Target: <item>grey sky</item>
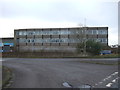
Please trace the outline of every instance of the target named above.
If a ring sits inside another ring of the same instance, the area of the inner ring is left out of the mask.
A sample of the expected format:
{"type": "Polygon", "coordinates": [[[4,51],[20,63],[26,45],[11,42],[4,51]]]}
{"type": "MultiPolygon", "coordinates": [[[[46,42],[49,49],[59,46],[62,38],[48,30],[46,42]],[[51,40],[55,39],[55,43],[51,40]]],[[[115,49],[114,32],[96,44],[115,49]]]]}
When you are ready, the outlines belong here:
{"type": "Polygon", "coordinates": [[[120,16],[119,18],[120,14],[120,2],[119,0],[118,7],[118,42],[120,45],[120,16]]]}
{"type": "Polygon", "coordinates": [[[0,37],[8,37],[13,36],[13,33],[14,29],[19,28],[32,28],[51,27],[67,27],[78,26],[83,24],[84,26],[84,20],[86,17],[86,25],[89,26],[108,26],[109,28],[109,44],[117,44],[118,42],[118,0],[110,0],[106,1],[102,0],[0,0],[0,29],[2,32],[1,34],[0,32],[0,37]]]}

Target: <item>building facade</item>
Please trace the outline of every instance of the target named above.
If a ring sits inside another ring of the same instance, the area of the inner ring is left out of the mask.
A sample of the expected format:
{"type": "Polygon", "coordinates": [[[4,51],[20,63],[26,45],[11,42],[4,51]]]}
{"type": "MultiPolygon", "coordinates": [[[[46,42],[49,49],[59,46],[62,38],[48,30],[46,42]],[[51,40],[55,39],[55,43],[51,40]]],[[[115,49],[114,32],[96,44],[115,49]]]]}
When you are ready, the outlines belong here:
{"type": "Polygon", "coordinates": [[[0,52],[13,52],[14,48],[14,38],[1,38],[0,41],[0,52]]]}
{"type": "Polygon", "coordinates": [[[16,29],[14,32],[14,38],[15,50],[19,52],[31,52],[48,51],[69,51],[74,52],[76,49],[76,45],[79,43],[83,42],[87,40],[95,40],[96,42],[100,42],[105,45],[108,45],[108,27],[73,27],[71,28],[51,28],[29,29],[16,29]]]}

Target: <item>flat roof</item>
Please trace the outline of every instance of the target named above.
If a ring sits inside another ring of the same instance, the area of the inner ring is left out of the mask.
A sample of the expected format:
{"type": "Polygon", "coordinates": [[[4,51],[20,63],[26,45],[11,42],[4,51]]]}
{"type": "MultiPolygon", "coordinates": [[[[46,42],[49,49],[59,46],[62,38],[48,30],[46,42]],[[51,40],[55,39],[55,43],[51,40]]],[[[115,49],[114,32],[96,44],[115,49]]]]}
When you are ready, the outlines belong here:
{"type": "Polygon", "coordinates": [[[1,39],[7,40],[8,39],[14,39],[14,37],[12,38],[11,36],[10,38],[4,37],[5,38],[0,38],[1,39]]]}
{"type": "Polygon", "coordinates": [[[80,29],[84,28],[95,29],[104,29],[102,28],[108,29],[108,27],[65,27],[63,28],[27,28],[19,29],[15,29],[15,31],[18,30],[35,30],[42,29],[40,30],[49,29],[80,29]]]}

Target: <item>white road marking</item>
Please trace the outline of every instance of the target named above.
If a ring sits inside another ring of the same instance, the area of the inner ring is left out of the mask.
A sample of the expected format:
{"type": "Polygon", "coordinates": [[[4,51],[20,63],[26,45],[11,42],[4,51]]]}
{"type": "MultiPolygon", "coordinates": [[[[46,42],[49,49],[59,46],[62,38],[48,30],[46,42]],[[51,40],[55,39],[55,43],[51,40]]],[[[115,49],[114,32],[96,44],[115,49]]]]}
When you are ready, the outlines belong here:
{"type": "Polygon", "coordinates": [[[115,78],[112,82],[114,82],[112,83],[116,82],[116,80],[115,78]]]}
{"type": "Polygon", "coordinates": [[[118,72],[115,72],[111,75],[115,75],[119,73],[118,72]]]}
{"type": "Polygon", "coordinates": [[[110,86],[114,83],[109,83],[105,86],[108,87],[112,87],[110,86]]]}
{"type": "Polygon", "coordinates": [[[113,81],[105,86],[108,87],[109,87],[117,81],[118,78],[119,80],[119,77],[115,78],[117,79],[111,80],[113,81]]]}
{"type": "Polygon", "coordinates": [[[118,74],[118,72],[115,72],[115,74],[118,74]]]}
{"type": "MultiPolygon", "coordinates": [[[[118,72],[114,72],[114,73],[108,76],[101,81],[102,82],[95,83],[95,85],[98,85],[104,83],[105,81],[111,79],[109,78],[113,78],[111,77],[115,75],[119,73],[118,72]]],[[[112,80],[113,81],[109,83],[105,86],[107,87],[109,87],[114,83],[115,83],[118,78],[118,77],[116,79],[112,80]]]]}
{"type": "Polygon", "coordinates": [[[112,80],[113,83],[117,81],[118,77],[116,79],[112,80]]]}
{"type": "Polygon", "coordinates": [[[111,78],[111,76],[109,76],[105,79],[107,79],[111,78]]]}

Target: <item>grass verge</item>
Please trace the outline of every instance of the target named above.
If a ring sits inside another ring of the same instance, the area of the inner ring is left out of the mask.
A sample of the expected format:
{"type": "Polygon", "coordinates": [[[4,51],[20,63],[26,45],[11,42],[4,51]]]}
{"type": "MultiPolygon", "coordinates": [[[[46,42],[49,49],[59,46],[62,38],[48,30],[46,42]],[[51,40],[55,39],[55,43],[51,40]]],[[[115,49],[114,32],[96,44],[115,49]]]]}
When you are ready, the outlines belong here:
{"type": "Polygon", "coordinates": [[[89,63],[94,64],[107,65],[120,65],[120,63],[116,62],[118,63],[107,63],[101,62],[89,61],[79,61],[82,63],[89,63]]]}
{"type": "Polygon", "coordinates": [[[4,53],[2,54],[3,58],[119,58],[120,56],[119,54],[114,54],[100,55],[94,55],[96,56],[91,55],[85,56],[81,54],[74,53],[70,53],[69,51],[69,53],[63,52],[32,52],[34,53],[30,52],[23,52],[17,53],[19,52],[14,53],[16,52],[12,52],[10,53],[4,53]]]}
{"type": "Polygon", "coordinates": [[[5,88],[7,84],[9,84],[10,79],[11,81],[12,75],[12,71],[8,68],[4,66],[2,68],[2,88],[5,88]]]}

